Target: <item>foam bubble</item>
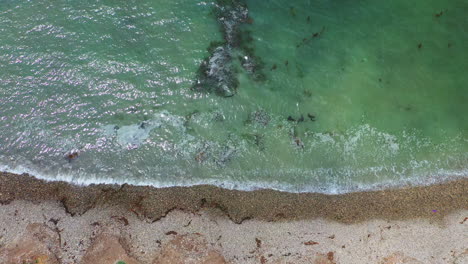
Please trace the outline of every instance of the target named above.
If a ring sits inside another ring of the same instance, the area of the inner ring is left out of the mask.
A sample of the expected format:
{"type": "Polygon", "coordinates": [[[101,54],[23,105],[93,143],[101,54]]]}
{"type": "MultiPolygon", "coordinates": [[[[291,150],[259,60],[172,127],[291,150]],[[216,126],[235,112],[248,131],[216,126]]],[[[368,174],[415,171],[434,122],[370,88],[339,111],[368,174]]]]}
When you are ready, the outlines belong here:
{"type": "Polygon", "coordinates": [[[102,134],[108,137],[112,137],[115,136],[118,144],[123,147],[130,149],[137,148],[143,144],[149,138],[151,131],[157,128],[164,128],[171,127],[185,132],[185,128],[183,126],[183,118],[175,115],[170,114],[168,111],[162,111],[155,114],[153,119],[134,124],[119,127],[119,126],[111,124],[102,126],[101,129],[102,134]]]}
{"type": "MultiPolygon", "coordinates": [[[[82,171],[76,172],[72,174],[68,173],[58,173],[53,176],[32,168],[21,165],[14,167],[2,164],[0,167],[0,171],[8,172],[16,174],[21,174],[26,173],[34,177],[48,181],[63,181],[82,186],[86,186],[98,184],[128,184],[136,186],[151,186],[156,188],[179,187],[187,187],[199,185],[211,185],[227,189],[247,191],[266,189],[296,193],[311,193],[334,194],[341,194],[354,192],[371,191],[410,186],[426,186],[468,177],[468,169],[456,170],[439,169],[435,173],[433,177],[423,177],[420,175],[414,175],[396,180],[386,180],[375,183],[353,183],[345,185],[331,182],[320,185],[308,184],[310,185],[298,185],[274,181],[270,182],[249,180],[245,181],[212,179],[196,180],[190,180],[183,182],[159,181],[146,179],[142,180],[131,180],[113,177],[101,177],[95,174],[86,173],[82,171]]],[[[390,168],[380,167],[370,168],[363,171],[355,170],[347,171],[352,174],[367,173],[372,170],[377,171],[387,170],[390,168]]],[[[306,174],[317,174],[330,173],[329,169],[324,168],[313,171],[305,171],[299,172],[306,174]]],[[[256,173],[247,171],[241,173],[256,173]]]]}

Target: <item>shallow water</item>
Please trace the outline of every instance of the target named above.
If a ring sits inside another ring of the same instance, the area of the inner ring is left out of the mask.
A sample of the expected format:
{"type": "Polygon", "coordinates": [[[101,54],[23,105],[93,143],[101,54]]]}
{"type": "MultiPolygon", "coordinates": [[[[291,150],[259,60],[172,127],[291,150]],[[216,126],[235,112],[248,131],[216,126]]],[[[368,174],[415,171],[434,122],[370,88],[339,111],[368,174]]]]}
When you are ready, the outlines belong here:
{"type": "Polygon", "coordinates": [[[82,183],[112,182],[164,186],[201,184],[205,183],[239,189],[271,188],[296,192],[310,191],[332,193],[377,189],[408,184],[427,184],[468,176],[468,52],[468,3],[464,0],[442,1],[293,1],[245,1],[249,18],[229,24],[235,27],[234,41],[222,41],[226,36],[224,5],[216,7],[215,2],[187,1],[58,1],[1,1],[0,7],[0,169],[16,172],[30,172],[45,179],[59,179],[82,183]],[[221,60],[233,82],[221,82],[219,64],[208,64],[216,54],[207,50],[210,46],[226,48],[229,55],[221,60]],[[216,75],[209,76],[201,71],[204,61],[216,75]],[[227,84],[229,92],[215,92],[221,87],[212,80],[227,84]],[[197,79],[203,85],[194,90],[197,79]]]}

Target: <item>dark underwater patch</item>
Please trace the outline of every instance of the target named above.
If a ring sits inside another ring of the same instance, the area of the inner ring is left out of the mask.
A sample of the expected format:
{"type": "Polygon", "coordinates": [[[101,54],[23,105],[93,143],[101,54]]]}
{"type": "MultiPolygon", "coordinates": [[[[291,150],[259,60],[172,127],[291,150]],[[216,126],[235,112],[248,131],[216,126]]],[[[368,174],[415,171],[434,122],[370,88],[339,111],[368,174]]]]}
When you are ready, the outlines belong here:
{"type": "Polygon", "coordinates": [[[217,41],[211,42],[208,48],[209,56],[202,61],[196,74],[197,77],[192,89],[196,91],[214,93],[219,96],[224,97],[230,97],[236,94],[239,83],[237,76],[240,70],[237,64],[240,64],[241,68],[255,81],[261,81],[265,80],[265,76],[262,71],[265,65],[260,58],[255,55],[251,31],[243,29],[243,26],[251,24],[253,20],[249,17],[248,12],[247,5],[241,1],[233,0],[218,0],[213,10],[213,14],[216,18],[223,36],[223,41],[217,41]]]}

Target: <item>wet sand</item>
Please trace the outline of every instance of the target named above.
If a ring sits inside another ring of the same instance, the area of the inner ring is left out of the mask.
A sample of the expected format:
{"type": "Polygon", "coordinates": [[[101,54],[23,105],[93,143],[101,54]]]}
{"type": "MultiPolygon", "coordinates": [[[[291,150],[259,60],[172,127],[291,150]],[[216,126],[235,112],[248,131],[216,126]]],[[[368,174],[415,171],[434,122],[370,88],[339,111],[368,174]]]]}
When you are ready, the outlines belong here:
{"type": "Polygon", "coordinates": [[[297,194],[268,190],[261,190],[249,192],[223,189],[211,186],[161,188],[109,185],[77,186],[62,182],[46,182],[30,176],[0,173],[0,230],[0,252],[12,258],[14,254],[32,258],[44,255],[50,261],[45,263],[91,263],[95,262],[112,263],[119,259],[125,259],[127,263],[361,263],[462,263],[467,260],[468,178],[426,187],[408,187],[403,189],[335,195],[308,193],[297,194]],[[113,254],[107,255],[101,251],[105,246],[113,254]],[[29,244],[24,241],[36,241],[29,244]]]}
{"type": "Polygon", "coordinates": [[[165,216],[168,212],[177,209],[189,212],[196,212],[202,208],[217,208],[225,214],[236,223],[253,218],[267,221],[309,219],[318,217],[345,223],[353,223],[373,219],[391,219],[398,220],[423,217],[436,220],[458,209],[468,209],[468,179],[463,179],[441,184],[424,187],[410,187],[402,189],[370,192],[362,192],[339,195],[326,195],[314,193],[289,193],[270,190],[261,190],[248,192],[244,191],[228,190],[212,186],[205,185],[190,187],[159,188],[125,185],[92,185],[87,187],[72,185],[65,182],[48,182],[40,180],[25,174],[20,177],[9,173],[0,173],[0,202],[4,204],[14,200],[39,201],[59,201],[71,215],[79,215],[96,206],[117,206],[135,213],[142,219],[153,221],[165,216]]]}

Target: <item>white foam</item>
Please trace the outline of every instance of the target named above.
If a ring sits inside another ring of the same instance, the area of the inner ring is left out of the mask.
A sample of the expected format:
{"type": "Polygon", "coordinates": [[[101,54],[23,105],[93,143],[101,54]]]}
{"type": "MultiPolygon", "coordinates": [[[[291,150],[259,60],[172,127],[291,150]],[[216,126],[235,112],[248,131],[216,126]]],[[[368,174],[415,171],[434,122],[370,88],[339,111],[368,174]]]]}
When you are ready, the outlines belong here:
{"type": "MultiPolygon", "coordinates": [[[[50,181],[64,181],[79,185],[106,184],[128,184],[140,186],[152,186],[157,188],[177,186],[213,185],[228,189],[246,190],[269,189],[296,193],[307,192],[314,192],[328,194],[338,194],[400,187],[408,185],[427,185],[461,178],[468,177],[468,168],[464,166],[451,170],[445,168],[447,164],[440,160],[431,162],[427,160],[409,160],[405,167],[392,164],[362,168],[357,168],[350,163],[343,164],[336,168],[324,168],[320,167],[311,169],[288,168],[284,169],[273,166],[272,170],[262,169],[250,170],[243,168],[233,169],[228,166],[220,170],[223,175],[207,175],[210,179],[200,179],[200,176],[182,177],[160,176],[164,174],[171,174],[186,175],[191,174],[175,164],[170,170],[161,169],[140,171],[140,175],[145,175],[144,180],[131,177],[130,172],[112,170],[108,172],[101,170],[97,173],[92,173],[88,170],[81,169],[72,171],[73,167],[69,164],[61,165],[63,170],[51,167],[32,164],[0,155],[0,159],[5,165],[0,165],[0,170],[18,174],[27,173],[38,178],[50,181]],[[279,179],[288,179],[290,175],[300,180],[292,184],[279,179]],[[264,175],[271,175],[268,181],[247,179],[267,179],[264,175]]],[[[246,141],[235,138],[221,145],[216,142],[198,140],[186,132],[183,117],[171,114],[165,110],[156,114],[142,126],[138,124],[132,124],[118,129],[112,124],[101,127],[101,132],[104,137],[111,139],[115,139],[119,146],[126,148],[138,147],[146,142],[152,131],[159,129],[169,130],[179,134],[180,139],[174,148],[193,160],[193,152],[198,149],[202,149],[205,144],[213,147],[212,155],[215,161],[228,160],[234,154],[246,152],[248,148],[246,141]]],[[[354,155],[358,152],[363,152],[359,148],[360,144],[373,140],[382,152],[391,155],[399,151],[400,146],[418,141],[417,137],[405,134],[399,143],[396,136],[381,132],[366,124],[337,135],[323,134],[318,133],[314,134],[310,149],[333,149],[337,151],[345,150],[349,151],[348,155],[354,155]]],[[[332,156],[337,154],[331,151],[332,156]]],[[[205,166],[211,172],[209,166],[205,166]]]]}
{"type": "Polygon", "coordinates": [[[123,146],[130,148],[134,148],[138,147],[148,138],[151,131],[153,129],[160,126],[160,124],[147,124],[143,127],[135,124],[136,125],[123,126],[117,130],[117,143],[123,146]]]}
{"type": "MultiPolygon", "coordinates": [[[[421,175],[413,175],[412,177],[400,178],[400,180],[386,180],[376,183],[366,184],[358,183],[343,185],[342,184],[330,183],[321,186],[313,185],[301,185],[301,186],[275,181],[276,182],[253,181],[238,181],[213,179],[195,180],[184,182],[165,182],[149,180],[127,181],[122,178],[102,177],[92,174],[82,172],[78,172],[74,175],[68,174],[58,174],[53,177],[43,174],[36,170],[21,166],[14,168],[4,165],[0,165],[0,171],[18,174],[26,173],[36,178],[51,182],[58,181],[62,181],[81,186],[86,186],[100,184],[114,184],[118,185],[127,184],[137,186],[151,186],[156,188],[179,187],[187,187],[201,185],[212,185],[226,189],[248,191],[263,189],[268,189],[293,193],[311,193],[334,194],[342,194],[355,192],[372,191],[410,186],[426,186],[455,180],[468,177],[468,169],[454,170],[441,169],[434,173],[435,177],[421,177],[421,175]]],[[[299,173],[314,174],[329,173],[329,169],[318,169],[313,172],[309,171],[299,173]]],[[[388,168],[379,167],[374,168],[370,168],[370,170],[381,171],[388,168]]],[[[353,170],[353,174],[362,172],[353,170]]],[[[244,174],[255,173],[246,171],[244,174]]]]}
{"type": "Polygon", "coordinates": [[[115,136],[118,144],[123,147],[130,149],[137,148],[143,144],[149,138],[151,131],[157,128],[161,128],[170,127],[185,131],[185,129],[183,126],[183,118],[181,117],[170,114],[168,111],[162,111],[155,114],[153,119],[135,124],[124,126],[119,128],[115,125],[111,124],[102,126],[101,131],[104,136],[111,137],[115,136]]]}

